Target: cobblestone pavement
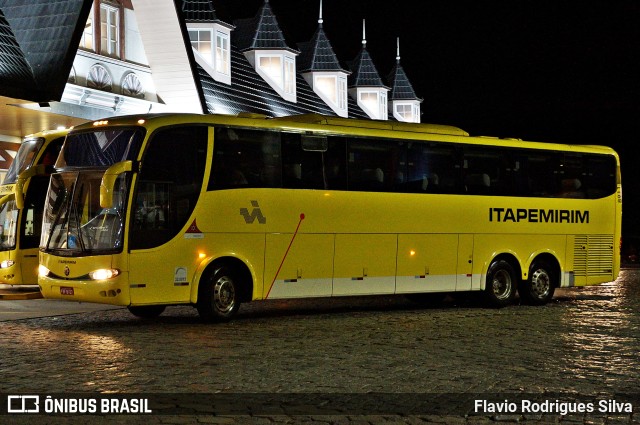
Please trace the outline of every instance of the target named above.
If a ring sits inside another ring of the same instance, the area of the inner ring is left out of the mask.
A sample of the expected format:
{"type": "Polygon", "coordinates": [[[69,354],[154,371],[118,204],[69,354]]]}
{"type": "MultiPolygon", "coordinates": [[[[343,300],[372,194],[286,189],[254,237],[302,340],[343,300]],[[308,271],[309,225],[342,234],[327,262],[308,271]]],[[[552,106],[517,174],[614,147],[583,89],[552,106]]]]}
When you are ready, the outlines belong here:
{"type": "Polygon", "coordinates": [[[41,407],[46,397],[88,398],[107,393],[148,398],[154,413],[142,415],[91,414],[87,415],[0,414],[0,423],[212,424],[419,424],[432,423],[477,424],[497,422],[611,424],[640,422],[640,270],[623,270],[617,282],[595,287],[558,290],[553,302],[543,307],[513,306],[501,309],[488,309],[472,298],[450,299],[436,306],[418,306],[401,297],[366,297],[315,300],[273,301],[243,305],[236,319],[226,324],[202,324],[192,307],[172,307],[156,320],[137,320],[125,308],[58,316],[0,322],[0,405],[5,405],[8,394],[41,394],[41,407]],[[533,400],[538,412],[514,413],[475,409],[475,399],[518,404],[533,400]],[[556,412],[577,402],[594,412],[556,412]],[[550,415],[539,413],[544,407],[557,409],[550,415]],[[636,414],[623,411],[631,405],[636,414]]]}

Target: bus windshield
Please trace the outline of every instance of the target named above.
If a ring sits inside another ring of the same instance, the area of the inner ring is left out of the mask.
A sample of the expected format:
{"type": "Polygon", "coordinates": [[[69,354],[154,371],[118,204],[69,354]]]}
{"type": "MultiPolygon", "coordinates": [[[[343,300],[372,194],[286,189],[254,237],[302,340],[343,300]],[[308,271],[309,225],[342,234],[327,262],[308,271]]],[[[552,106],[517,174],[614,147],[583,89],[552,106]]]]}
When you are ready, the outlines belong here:
{"type": "Polygon", "coordinates": [[[135,159],[144,136],[144,130],[140,128],[135,129],[129,128],[119,128],[107,130],[77,133],[71,133],[67,138],[55,166],[57,170],[69,167],[107,167],[119,161],[135,159]]]}
{"type": "Polygon", "coordinates": [[[7,172],[7,174],[3,183],[6,184],[11,184],[16,182],[18,175],[30,167],[31,167],[38,152],[44,142],[44,138],[35,138],[31,139],[25,140],[21,145],[16,156],[12,162],[7,172]]]}
{"type": "Polygon", "coordinates": [[[121,248],[123,240],[124,218],[124,201],[127,191],[126,175],[120,176],[116,182],[114,192],[114,202],[112,208],[101,208],[99,188],[104,171],[94,170],[82,172],[65,172],[53,174],[51,177],[47,203],[45,207],[40,247],[45,249],[60,252],[60,255],[86,255],[98,253],[118,252],[121,248]]]}

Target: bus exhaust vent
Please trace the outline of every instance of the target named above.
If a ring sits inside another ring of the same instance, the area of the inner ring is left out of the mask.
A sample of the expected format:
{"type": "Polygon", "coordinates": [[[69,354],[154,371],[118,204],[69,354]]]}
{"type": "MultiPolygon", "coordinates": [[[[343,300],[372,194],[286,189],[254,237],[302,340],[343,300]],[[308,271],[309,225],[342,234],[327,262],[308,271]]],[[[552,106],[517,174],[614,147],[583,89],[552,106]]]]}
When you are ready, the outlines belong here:
{"type": "Polygon", "coordinates": [[[613,258],[614,248],[613,237],[610,235],[575,235],[574,252],[574,272],[576,276],[611,275],[613,268],[613,258]]]}

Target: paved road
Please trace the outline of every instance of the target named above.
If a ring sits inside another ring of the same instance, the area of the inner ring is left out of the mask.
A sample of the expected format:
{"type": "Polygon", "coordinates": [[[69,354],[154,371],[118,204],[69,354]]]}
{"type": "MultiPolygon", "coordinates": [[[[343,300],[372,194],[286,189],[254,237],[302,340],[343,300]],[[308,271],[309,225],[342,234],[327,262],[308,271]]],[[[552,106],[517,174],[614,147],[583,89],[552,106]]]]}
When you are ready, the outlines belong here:
{"type": "MultiPolygon", "coordinates": [[[[341,424],[412,424],[435,423],[473,424],[495,422],[610,424],[627,423],[640,424],[640,275],[640,270],[624,270],[617,282],[595,287],[559,291],[552,303],[543,307],[513,306],[497,310],[486,308],[472,299],[451,300],[434,307],[418,306],[400,297],[363,297],[343,299],[276,301],[243,305],[236,320],[225,324],[202,324],[191,307],[171,307],[156,321],[137,320],[124,309],[98,310],[0,322],[0,406],[6,411],[8,395],[40,395],[41,407],[49,394],[53,399],[78,398],[80,403],[98,403],[97,414],[81,415],[0,414],[0,423],[118,423],[341,424]],[[101,414],[99,405],[107,393],[119,393],[132,410],[136,398],[146,399],[153,414],[137,415],[101,414]],[[498,412],[501,408],[517,407],[515,414],[498,412]],[[529,412],[521,413],[522,403],[528,403],[529,412]],[[554,411],[548,416],[541,413],[545,409],[554,411]]],[[[49,300],[28,300],[19,302],[49,304],[49,300]]]]}

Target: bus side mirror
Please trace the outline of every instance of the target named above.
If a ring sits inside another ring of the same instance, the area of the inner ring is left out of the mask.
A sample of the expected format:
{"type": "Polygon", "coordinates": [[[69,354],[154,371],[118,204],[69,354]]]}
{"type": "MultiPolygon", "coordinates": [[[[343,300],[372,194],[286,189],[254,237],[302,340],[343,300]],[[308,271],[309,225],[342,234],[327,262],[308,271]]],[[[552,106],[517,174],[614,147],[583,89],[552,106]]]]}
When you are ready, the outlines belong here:
{"type": "Polygon", "coordinates": [[[111,208],[113,205],[113,199],[115,183],[118,177],[122,174],[133,170],[133,161],[129,160],[115,163],[106,170],[101,180],[100,189],[100,206],[103,208],[111,208]]]}
{"type": "MultiPolygon", "coordinates": [[[[19,174],[15,184],[14,191],[16,207],[18,209],[23,209],[24,205],[24,186],[29,179],[34,176],[43,176],[51,174],[54,170],[53,166],[49,165],[40,164],[40,165],[33,166],[19,174]]],[[[1,201],[6,202],[3,197],[1,201]]]]}
{"type": "MultiPolygon", "coordinates": [[[[0,197],[0,207],[6,203],[7,202],[14,198],[15,194],[16,193],[12,192],[11,193],[4,195],[0,197]]],[[[13,186],[11,189],[13,190],[13,186]]]]}

